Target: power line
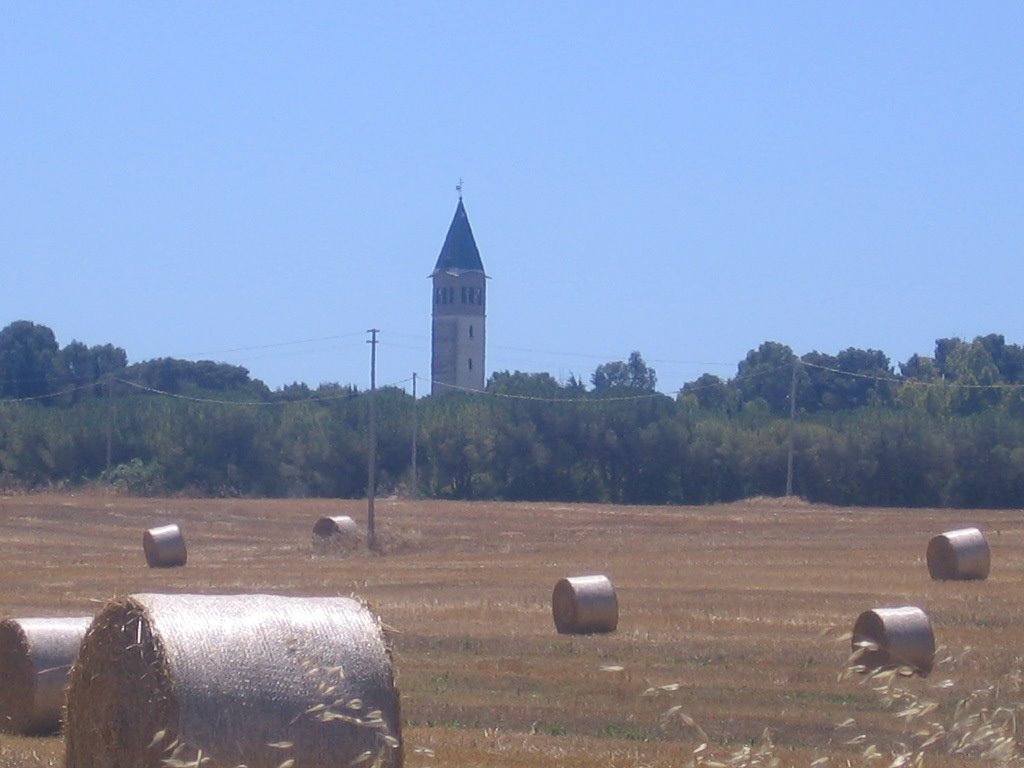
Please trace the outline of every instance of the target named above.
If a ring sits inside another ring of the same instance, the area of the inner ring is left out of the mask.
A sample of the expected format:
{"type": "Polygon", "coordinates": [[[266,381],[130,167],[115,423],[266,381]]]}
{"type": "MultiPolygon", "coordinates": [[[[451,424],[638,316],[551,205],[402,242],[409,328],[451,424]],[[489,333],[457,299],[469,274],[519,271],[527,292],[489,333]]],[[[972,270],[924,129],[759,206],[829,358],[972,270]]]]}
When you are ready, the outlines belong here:
{"type": "Polygon", "coordinates": [[[180,357],[194,357],[202,355],[224,354],[245,351],[268,349],[342,339],[361,335],[358,331],[349,333],[272,343],[237,347],[218,350],[185,353],[181,353],[180,357]]]}
{"type": "MultiPolygon", "coordinates": [[[[790,363],[705,384],[685,386],[676,392],[653,392],[635,395],[604,397],[543,397],[465,388],[442,382],[430,382],[452,389],[479,396],[487,396],[504,399],[559,403],[596,404],[647,400],[658,397],[670,397],[714,387],[728,386],[735,383],[771,375],[790,368],[790,363]]],[[[887,383],[896,386],[943,388],[954,390],[1024,390],[1024,383],[968,384],[944,380],[930,381],[892,375],[887,376],[848,371],[800,360],[799,365],[846,377],[887,383]]],[[[307,397],[297,400],[242,401],[193,396],[171,392],[122,378],[113,379],[127,386],[156,395],[198,403],[245,406],[279,406],[302,402],[322,402],[353,398],[362,394],[356,391],[342,394],[307,397]]],[[[0,403],[17,403],[38,401],[57,398],[96,387],[106,381],[109,373],[95,380],[56,392],[29,396],[0,398],[0,403]]],[[[412,380],[408,377],[383,386],[396,388],[412,380]]],[[[587,395],[594,395],[592,389],[587,395]]]]}
{"type": "Polygon", "coordinates": [[[335,395],[307,397],[299,400],[247,401],[229,400],[191,396],[167,391],[145,385],[140,383],[122,379],[115,379],[118,383],[153,394],[196,403],[241,406],[267,406],[272,407],[289,405],[300,403],[321,402],[348,399],[358,396],[360,393],[347,393],[335,395]]]}
{"type": "Polygon", "coordinates": [[[1004,382],[989,384],[970,384],[955,382],[949,382],[945,380],[935,381],[926,381],[909,377],[898,377],[894,375],[881,376],[879,375],[847,371],[817,364],[801,361],[801,365],[848,377],[865,379],[884,382],[902,386],[907,385],[934,387],[947,387],[961,389],[1015,389],[1024,388],[1024,383],[1008,383],[1004,382]]]}
{"type": "Polygon", "coordinates": [[[371,550],[376,548],[375,504],[376,483],[375,479],[377,446],[375,402],[376,398],[376,355],[379,329],[372,328],[366,331],[371,337],[367,342],[371,348],[368,433],[368,474],[367,487],[368,509],[368,545],[371,550]]]}
{"type": "Polygon", "coordinates": [[[0,398],[0,402],[14,403],[35,401],[61,397],[75,392],[93,388],[102,383],[103,379],[98,379],[92,382],[56,392],[39,395],[7,398],[0,398]]]}
{"type": "Polygon", "coordinates": [[[425,347],[408,345],[380,340],[378,344],[392,348],[396,348],[413,350],[426,352],[430,350],[425,347]]]}

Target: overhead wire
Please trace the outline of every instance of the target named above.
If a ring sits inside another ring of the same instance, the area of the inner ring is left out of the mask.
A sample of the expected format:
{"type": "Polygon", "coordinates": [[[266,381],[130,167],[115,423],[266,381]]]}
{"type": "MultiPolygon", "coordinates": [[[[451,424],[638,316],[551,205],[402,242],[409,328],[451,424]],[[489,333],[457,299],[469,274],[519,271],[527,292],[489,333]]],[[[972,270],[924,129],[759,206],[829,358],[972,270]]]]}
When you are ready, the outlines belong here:
{"type": "Polygon", "coordinates": [[[1003,382],[988,384],[973,384],[954,382],[949,382],[945,380],[935,381],[927,381],[906,377],[899,378],[894,375],[884,376],[848,371],[799,360],[799,365],[818,369],[832,373],[853,378],[858,378],[895,384],[901,386],[907,385],[933,387],[948,387],[960,389],[1017,389],[1024,388],[1024,383],[1011,383],[1003,382]]]}
{"type": "Polygon", "coordinates": [[[186,353],[182,353],[180,357],[194,357],[202,355],[222,354],[238,352],[276,348],[325,341],[330,341],[362,335],[362,332],[349,332],[349,333],[272,343],[257,345],[244,346],[219,350],[186,353]]]}
{"type": "MultiPolygon", "coordinates": [[[[791,368],[793,363],[787,363],[703,384],[688,383],[675,392],[652,391],[629,395],[574,397],[551,397],[481,390],[428,379],[431,385],[476,395],[489,396],[502,399],[560,403],[616,403],[647,400],[658,397],[673,397],[681,394],[771,375],[791,368]]],[[[796,358],[794,362],[798,365],[840,376],[887,383],[899,386],[947,387],[975,390],[1010,390],[1024,388],[1024,384],[1012,383],[973,384],[947,381],[927,381],[905,377],[849,371],[796,358]]],[[[246,351],[275,349],[319,342],[353,338],[366,333],[361,331],[256,345],[250,345],[193,353],[189,356],[223,354],[246,351]]],[[[296,400],[262,400],[244,401],[199,397],[165,391],[125,379],[116,379],[125,385],[154,394],[203,403],[252,406],[288,404],[296,400]]],[[[56,398],[96,386],[107,380],[106,375],[93,381],[57,392],[38,395],[0,399],[4,402],[26,402],[56,398]]],[[[532,348],[495,345],[499,349],[506,349],[540,354],[567,355],[579,357],[604,358],[608,355],[588,353],[568,353],[532,348]]],[[[315,396],[301,399],[306,402],[328,401],[352,397],[350,392],[343,395],[315,396]]],[[[727,364],[663,359],[659,358],[650,362],[661,362],[718,366],[727,364]]],[[[390,347],[406,349],[420,349],[420,347],[392,342],[385,337],[378,342],[390,347]]],[[[388,336],[422,340],[425,336],[389,332],[388,336]]],[[[399,386],[412,380],[408,377],[388,386],[399,386]]],[[[29,383],[24,381],[9,380],[15,383],[29,383]]],[[[586,394],[594,395],[593,389],[586,394]]]]}
{"type": "MultiPolygon", "coordinates": [[[[700,385],[689,385],[674,393],[652,391],[632,395],[596,396],[593,390],[587,391],[585,397],[549,397],[483,390],[451,384],[428,378],[424,380],[432,385],[472,395],[510,400],[592,405],[610,403],[634,402],[678,395],[714,387],[727,386],[737,381],[754,379],[790,369],[792,365],[788,363],[748,374],[700,385]]],[[[112,381],[152,394],[190,402],[238,406],[281,406],[301,402],[326,402],[354,398],[366,394],[366,390],[327,395],[316,395],[299,399],[252,400],[246,401],[201,397],[172,392],[121,378],[116,378],[112,381]]],[[[953,389],[982,390],[1005,390],[1024,389],[1024,383],[966,384],[944,381],[925,381],[853,372],[798,360],[797,364],[842,376],[892,384],[899,386],[945,387],[953,389]]],[[[52,393],[20,397],[0,398],[0,403],[16,403],[54,399],[98,386],[109,380],[104,377],[85,384],[52,393]]],[[[411,376],[377,388],[398,387],[413,380],[411,376]]]]}
{"type": "Polygon", "coordinates": [[[360,394],[355,392],[341,393],[336,395],[307,397],[297,400],[242,401],[200,397],[174,393],[123,379],[115,379],[116,382],[150,393],[191,402],[211,404],[246,406],[281,406],[296,403],[305,403],[350,399],[360,394]]]}
{"type": "Polygon", "coordinates": [[[0,403],[7,403],[28,402],[48,399],[53,398],[57,398],[87,389],[93,388],[103,381],[98,379],[92,382],[56,392],[39,395],[27,396],[12,398],[0,398],[0,403]]]}

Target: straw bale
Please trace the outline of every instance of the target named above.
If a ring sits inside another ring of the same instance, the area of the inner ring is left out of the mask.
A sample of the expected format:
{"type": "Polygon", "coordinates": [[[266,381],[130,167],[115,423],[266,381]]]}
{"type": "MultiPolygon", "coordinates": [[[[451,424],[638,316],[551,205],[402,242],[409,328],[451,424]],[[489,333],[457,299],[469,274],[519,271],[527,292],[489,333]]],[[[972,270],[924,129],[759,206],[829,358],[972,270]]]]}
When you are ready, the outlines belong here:
{"type": "Polygon", "coordinates": [[[184,538],[178,525],[170,524],[149,529],[143,535],[143,545],[148,567],[167,567],[184,566],[187,561],[187,553],[184,538]]]}
{"type": "Polygon", "coordinates": [[[582,634],[615,631],[618,620],[618,607],[616,593],[610,580],[603,574],[561,578],[555,585],[552,596],[552,612],[557,631],[564,634],[582,634]]]}
{"type": "Polygon", "coordinates": [[[45,735],[59,731],[68,675],[92,617],[62,617],[58,618],[11,618],[0,621],[0,731],[28,735],[45,735]]]}
{"type": "Polygon", "coordinates": [[[909,666],[924,677],[930,672],[934,664],[935,644],[933,629],[928,615],[919,607],[906,606],[889,608],[878,608],[863,612],[856,620],[852,634],[852,647],[854,651],[863,650],[857,662],[869,670],[909,666]]]}
{"type": "Polygon", "coordinates": [[[312,542],[314,551],[321,553],[341,553],[361,548],[362,538],[359,528],[355,521],[349,516],[332,516],[319,518],[312,529],[312,542]]]}
{"type": "Polygon", "coordinates": [[[964,580],[987,579],[990,569],[990,549],[984,534],[977,528],[972,527],[944,532],[934,537],[929,541],[926,558],[930,577],[935,580],[964,580]]]}
{"type": "Polygon", "coordinates": [[[398,768],[402,765],[399,701],[388,647],[378,619],[359,601],[349,598],[308,598],[261,595],[183,595],[137,594],[109,603],[92,623],[70,677],[65,735],[66,768],[160,768],[180,760],[215,768],[244,765],[250,768],[276,768],[291,761],[305,768],[359,764],[398,768]]]}

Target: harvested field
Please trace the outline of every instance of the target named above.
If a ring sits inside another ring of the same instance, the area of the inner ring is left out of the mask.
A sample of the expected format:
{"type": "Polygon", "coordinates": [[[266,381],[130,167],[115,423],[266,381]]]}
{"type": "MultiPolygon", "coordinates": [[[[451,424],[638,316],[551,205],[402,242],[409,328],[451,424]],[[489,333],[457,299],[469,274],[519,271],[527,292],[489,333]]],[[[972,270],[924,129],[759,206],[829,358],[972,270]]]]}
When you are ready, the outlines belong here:
{"type": "MultiPolygon", "coordinates": [[[[111,597],[144,592],[241,593],[362,597],[391,627],[403,719],[406,766],[690,766],[697,754],[728,761],[744,748],[772,750],[785,765],[847,765],[890,765],[902,747],[922,742],[921,730],[975,728],[987,717],[999,728],[1000,709],[1024,700],[1021,670],[1024,641],[1024,517],[1020,511],[879,510],[823,507],[765,499],[713,507],[626,507],[599,505],[426,502],[378,499],[377,520],[386,554],[317,559],[310,554],[308,520],[343,513],[365,523],[365,501],[206,500],[41,495],[0,498],[0,616],[54,616],[93,613],[111,597]],[[888,694],[873,690],[881,683],[861,675],[842,675],[850,652],[849,631],[861,611],[884,606],[918,605],[930,615],[939,647],[930,677],[895,678],[888,694]],[[617,632],[588,636],[559,636],[551,622],[551,585],[567,573],[606,573],[615,585],[620,613],[617,632]],[[932,531],[979,526],[991,545],[992,573],[986,581],[938,582],[930,579],[921,543],[932,531]],[[148,568],[137,543],[140,527],[173,518],[189,531],[189,566],[170,570],[148,568]],[[970,701],[980,717],[954,723],[956,703],[978,691],[970,701]],[[766,727],[774,747],[763,746],[766,727]]],[[[0,768],[62,765],[62,739],[0,736],[0,768]]],[[[948,755],[954,736],[941,736],[928,749],[927,766],[994,765],[993,757],[948,755]]]]}

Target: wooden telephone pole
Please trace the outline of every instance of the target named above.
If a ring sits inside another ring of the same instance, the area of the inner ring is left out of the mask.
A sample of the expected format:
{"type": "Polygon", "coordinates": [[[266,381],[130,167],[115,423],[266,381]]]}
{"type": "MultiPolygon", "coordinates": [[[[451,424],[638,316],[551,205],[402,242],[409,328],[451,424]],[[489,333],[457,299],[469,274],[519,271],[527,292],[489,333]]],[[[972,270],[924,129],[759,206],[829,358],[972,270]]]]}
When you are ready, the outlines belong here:
{"type": "Polygon", "coordinates": [[[796,379],[798,360],[794,355],[792,367],[790,394],[790,416],[788,440],[786,488],[785,494],[786,498],[792,496],[793,488],[794,433],[795,429],[796,401],[796,379]]]}
{"type": "Polygon", "coordinates": [[[372,337],[366,342],[371,345],[370,387],[369,396],[368,460],[368,478],[367,485],[368,507],[368,520],[367,524],[368,538],[368,545],[371,549],[375,547],[376,542],[375,535],[375,485],[376,443],[375,385],[376,350],[378,329],[373,328],[367,331],[372,337]]]}
{"type": "Polygon", "coordinates": [[[411,494],[413,501],[418,498],[417,446],[418,421],[417,416],[417,375],[414,371],[412,375],[412,394],[413,398],[412,409],[412,434],[411,457],[411,494]]]}

